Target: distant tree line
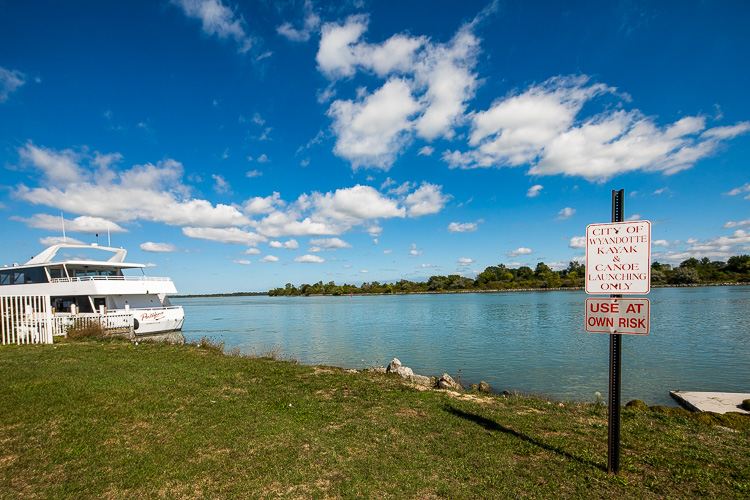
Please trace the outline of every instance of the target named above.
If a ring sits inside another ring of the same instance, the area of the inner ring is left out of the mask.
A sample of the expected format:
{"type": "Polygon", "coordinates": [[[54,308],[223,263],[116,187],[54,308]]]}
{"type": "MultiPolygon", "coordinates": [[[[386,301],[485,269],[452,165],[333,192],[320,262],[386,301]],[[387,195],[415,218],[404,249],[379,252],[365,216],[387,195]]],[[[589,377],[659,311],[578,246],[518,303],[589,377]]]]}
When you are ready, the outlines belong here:
{"type": "MultiPolygon", "coordinates": [[[[395,283],[366,282],[359,286],[346,284],[338,285],[331,281],[325,284],[321,281],[314,284],[303,284],[298,287],[288,282],[285,287],[269,290],[268,295],[274,296],[322,295],[383,294],[523,289],[579,288],[585,285],[585,265],[572,260],[565,269],[556,272],[543,262],[538,263],[535,269],[525,266],[509,268],[502,264],[488,267],[473,279],[454,274],[446,276],[439,275],[430,277],[426,282],[414,282],[403,279],[395,283]]],[[[652,265],[651,281],[654,286],[669,285],[750,282],[750,255],[730,257],[727,262],[692,258],[686,260],[676,267],[654,261],[652,265]]]]}

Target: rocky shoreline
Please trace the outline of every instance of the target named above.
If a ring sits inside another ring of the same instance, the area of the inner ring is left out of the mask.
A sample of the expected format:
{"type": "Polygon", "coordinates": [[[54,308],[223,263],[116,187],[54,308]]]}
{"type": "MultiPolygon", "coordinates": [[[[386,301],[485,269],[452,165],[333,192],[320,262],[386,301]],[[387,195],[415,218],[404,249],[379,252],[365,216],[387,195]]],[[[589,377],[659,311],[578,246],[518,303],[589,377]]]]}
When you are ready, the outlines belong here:
{"type": "MultiPolygon", "coordinates": [[[[461,391],[465,389],[448,374],[444,373],[439,377],[415,374],[411,368],[402,365],[399,359],[394,357],[387,367],[377,367],[372,370],[377,373],[394,373],[411,382],[419,386],[432,389],[440,389],[456,391],[461,391]]],[[[492,391],[490,385],[483,381],[478,384],[472,384],[471,389],[480,392],[489,394],[492,391]]]]}

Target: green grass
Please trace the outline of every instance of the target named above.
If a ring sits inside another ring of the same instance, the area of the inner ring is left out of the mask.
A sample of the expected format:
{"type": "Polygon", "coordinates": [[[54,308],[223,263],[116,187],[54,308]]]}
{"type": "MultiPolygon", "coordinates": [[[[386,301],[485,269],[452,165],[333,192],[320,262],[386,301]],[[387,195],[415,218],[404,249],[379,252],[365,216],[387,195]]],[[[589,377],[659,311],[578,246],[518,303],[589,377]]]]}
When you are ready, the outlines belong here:
{"type": "Polygon", "coordinates": [[[508,497],[687,498],[699,495],[720,498],[750,497],[750,431],[728,432],[677,414],[625,409],[622,413],[621,474],[607,475],[607,413],[602,405],[552,402],[537,398],[508,398],[470,394],[456,397],[442,391],[419,391],[396,376],[308,366],[273,359],[223,355],[212,343],[187,346],[127,343],[116,339],[0,348],[0,498],[504,498],[508,497]]]}

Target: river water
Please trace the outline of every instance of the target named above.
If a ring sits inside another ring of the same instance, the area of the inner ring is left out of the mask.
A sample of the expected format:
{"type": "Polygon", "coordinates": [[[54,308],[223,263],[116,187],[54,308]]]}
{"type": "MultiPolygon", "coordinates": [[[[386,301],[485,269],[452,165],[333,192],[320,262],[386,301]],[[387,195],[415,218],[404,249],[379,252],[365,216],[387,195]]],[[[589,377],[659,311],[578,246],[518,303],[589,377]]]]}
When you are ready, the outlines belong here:
{"type": "MultiPolygon", "coordinates": [[[[584,331],[584,305],[587,295],[582,291],[523,292],[388,296],[175,298],[171,302],[184,307],[186,318],[183,332],[189,341],[206,336],[225,341],[227,348],[237,346],[246,352],[276,350],[305,364],[320,364],[360,369],[387,364],[395,357],[421,375],[439,375],[445,372],[470,384],[484,379],[496,393],[504,390],[542,394],[557,400],[595,400],[597,391],[606,402],[609,377],[609,335],[584,331]]],[[[669,397],[669,390],[750,392],[750,287],[743,286],[681,288],[656,288],[647,296],[651,302],[651,332],[648,336],[622,335],[622,403],[638,398],[649,404],[676,405],[669,397]]]]}

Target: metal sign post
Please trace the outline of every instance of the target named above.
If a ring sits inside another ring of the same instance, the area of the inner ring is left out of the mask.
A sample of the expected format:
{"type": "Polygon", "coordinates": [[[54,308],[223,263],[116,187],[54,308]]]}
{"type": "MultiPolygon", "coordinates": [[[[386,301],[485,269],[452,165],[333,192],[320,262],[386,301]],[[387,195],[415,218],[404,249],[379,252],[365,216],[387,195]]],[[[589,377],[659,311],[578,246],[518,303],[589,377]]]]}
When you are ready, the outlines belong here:
{"type": "Polygon", "coordinates": [[[651,223],[643,220],[624,222],[624,190],[612,190],[612,223],[591,224],[587,226],[586,266],[586,294],[610,294],[609,299],[593,298],[586,300],[586,332],[610,333],[608,461],[608,472],[614,474],[619,472],[621,370],[622,334],[648,335],[650,327],[650,303],[648,299],[622,299],[622,293],[648,294],[650,290],[651,223]]]}
{"type": "MultiPolygon", "coordinates": [[[[610,339],[609,393],[608,441],[608,473],[617,474],[619,470],[620,424],[621,373],[621,356],[622,334],[611,334],[610,339]]],[[[612,191],[612,222],[623,222],[624,216],[624,190],[612,191]]],[[[621,298],[622,294],[613,294],[609,297],[613,299],[621,298]]]]}

